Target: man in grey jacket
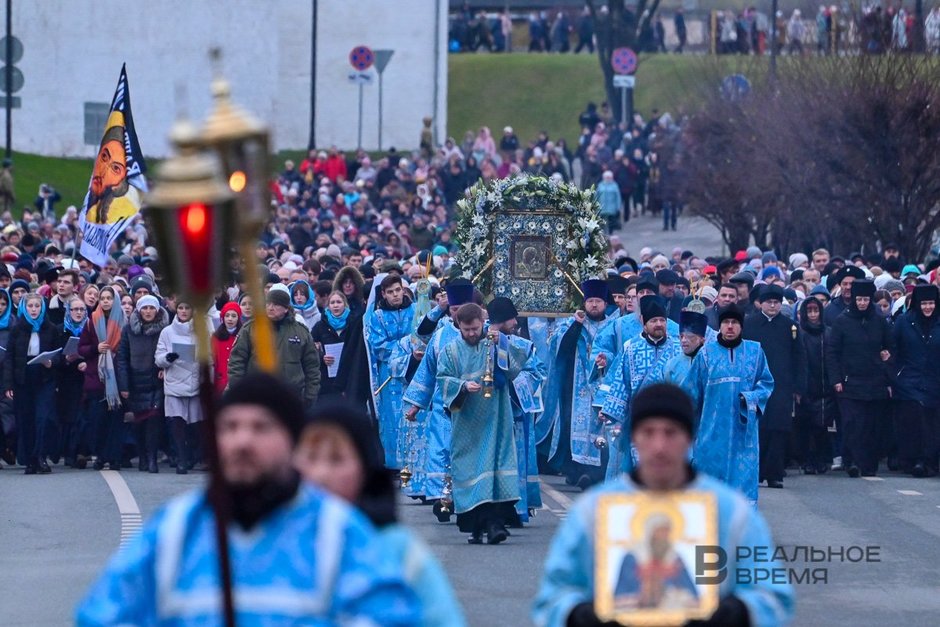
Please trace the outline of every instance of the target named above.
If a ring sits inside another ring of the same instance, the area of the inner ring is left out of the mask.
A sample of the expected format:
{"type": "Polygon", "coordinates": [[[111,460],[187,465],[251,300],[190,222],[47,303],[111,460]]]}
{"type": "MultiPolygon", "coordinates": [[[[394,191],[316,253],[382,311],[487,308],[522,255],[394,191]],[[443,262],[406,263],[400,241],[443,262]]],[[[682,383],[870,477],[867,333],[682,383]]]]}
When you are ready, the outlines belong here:
{"type": "MultiPolygon", "coordinates": [[[[295,388],[304,400],[306,406],[312,406],[317,400],[320,384],[320,358],[307,327],[295,320],[288,293],[281,290],[271,290],[267,295],[265,311],[273,326],[278,367],[278,376],[289,385],[295,388]]],[[[257,369],[257,356],[254,341],[254,321],[248,321],[240,332],[230,355],[228,368],[230,388],[249,371],[257,369]]]]}

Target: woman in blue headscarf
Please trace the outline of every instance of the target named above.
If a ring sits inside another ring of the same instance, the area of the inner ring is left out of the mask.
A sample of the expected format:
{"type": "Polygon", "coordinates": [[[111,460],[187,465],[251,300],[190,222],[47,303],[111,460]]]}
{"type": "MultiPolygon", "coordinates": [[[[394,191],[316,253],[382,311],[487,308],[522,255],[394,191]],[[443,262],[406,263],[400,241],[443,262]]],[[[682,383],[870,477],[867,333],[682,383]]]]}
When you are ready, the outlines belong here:
{"type": "Polygon", "coordinates": [[[26,467],[26,474],[48,473],[52,471],[46,461],[48,433],[54,428],[55,412],[55,374],[53,367],[59,362],[59,355],[29,366],[29,362],[41,354],[61,347],[61,336],[57,327],[46,319],[46,302],[39,294],[31,293],[20,299],[17,321],[11,330],[4,367],[3,385],[6,397],[13,400],[18,432],[18,458],[26,467]]]}
{"type": "MultiPolygon", "coordinates": [[[[0,456],[7,465],[14,465],[16,460],[14,451],[15,445],[15,416],[13,408],[13,402],[4,395],[0,395],[0,456]]],[[[6,351],[13,319],[13,308],[10,303],[10,296],[8,291],[0,288],[0,349],[0,373],[6,357],[6,351]]]]}
{"type": "Polygon", "coordinates": [[[320,366],[321,370],[320,389],[320,399],[332,396],[348,396],[347,391],[350,385],[358,348],[362,343],[362,317],[351,311],[349,304],[343,292],[337,290],[330,294],[326,311],[311,333],[313,339],[317,344],[321,353],[320,366]],[[327,346],[341,344],[338,355],[327,346]]]}
{"type": "Polygon", "coordinates": [[[56,403],[61,433],[61,452],[64,456],[65,465],[80,469],[84,469],[91,454],[91,435],[88,428],[86,416],[81,410],[84,379],[84,362],[78,352],[78,343],[89,317],[87,305],[83,298],[76,294],[68,299],[61,335],[63,351],[58,369],[59,376],[56,403]]]}
{"type": "Polygon", "coordinates": [[[317,306],[316,299],[313,291],[308,282],[303,280],[298,280],[293,283],[290,288],[291,303],[295,311],[301,315],[308,330],[312,331],[315,326],[321,319],[321,313],[317,306]]]}

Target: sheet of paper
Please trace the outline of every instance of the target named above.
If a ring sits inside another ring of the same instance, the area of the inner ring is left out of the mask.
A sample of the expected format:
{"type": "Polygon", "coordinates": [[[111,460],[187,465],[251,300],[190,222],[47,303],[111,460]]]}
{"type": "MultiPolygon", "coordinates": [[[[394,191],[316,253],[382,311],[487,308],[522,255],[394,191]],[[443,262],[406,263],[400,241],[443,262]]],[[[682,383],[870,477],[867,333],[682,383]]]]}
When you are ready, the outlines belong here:
{"type": "Polygon", "coordinates": [[[27,365],[37,365],[41,364],[46,361],[51,360],[58,356],[62,352],[61,348],[50,351],[43,352],[33,358],[27,362],[27,365]]]}
{"type": "Polygon", "coordinates": [[[329,378],[333,378],[337,375],[344,343],[337,343],[333,344],[325,344],[324,347],[325,355],[334,357],[334,363],[328,366],[327,373],[329,378]]]}
{"type": "Polygon", "coordinates": [[[79,337],[74,336],[68,338],[67,342],[63,350],[63,355],[67,357],[68,356],[72,356],[78,354],[79,337]]]}
{"type": "Polygon", "coordinates": [[[190,363],[195,363],[196,349],[195,344],[173,343],[171,351],[179,355],[179,360],[190,363]]]}

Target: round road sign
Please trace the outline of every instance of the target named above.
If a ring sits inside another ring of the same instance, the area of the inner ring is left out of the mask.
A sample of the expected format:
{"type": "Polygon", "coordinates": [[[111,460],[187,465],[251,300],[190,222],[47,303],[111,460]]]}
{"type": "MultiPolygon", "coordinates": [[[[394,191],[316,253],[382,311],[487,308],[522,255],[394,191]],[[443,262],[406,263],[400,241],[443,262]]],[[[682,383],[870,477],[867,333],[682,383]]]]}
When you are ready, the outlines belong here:
{"type": "Polygon", "coordinates": [[[353,48],[349,55],[349,60],[352,67],[359,71],[363,71],[368,69],[373,65],[375,58],[373,51],[368,46],[358,46],[353,48]]]}
{"type": "Polygon", "coordinates": [[[638,65],[638,61],[636,53],[631,48],[622,47],[614,50],[611,56],[611,65],[615,73],[620,74],[632,74],[636,72],[638,65]]]}
{"type": "MultiPolygon", "coordinates": [[[[23,47],[22,43],[15,35],[12,39],[12,63],[16,63],[20,61],[23,55],[23,47]]],[[[2,59],[4,63],[9,63],[7,56],[7,39],[5,36],[0,39],[0,59],[2,59]]]]}

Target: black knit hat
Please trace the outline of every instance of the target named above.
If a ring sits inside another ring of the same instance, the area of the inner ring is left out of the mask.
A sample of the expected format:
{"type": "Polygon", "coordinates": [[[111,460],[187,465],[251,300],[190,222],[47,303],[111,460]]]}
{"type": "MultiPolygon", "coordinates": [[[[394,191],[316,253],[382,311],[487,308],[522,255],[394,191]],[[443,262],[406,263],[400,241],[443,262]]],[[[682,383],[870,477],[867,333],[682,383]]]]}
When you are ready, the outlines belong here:
{"type": "Polygon", "coordinates": [[[222,397],[218,407],[219,412],[232,405],[257,405],[269,410],[284,426],[289,432],[294,443],[299,438],[304,422],[304,410],[302,402],[296,391],[280,379],[267,373],[253,372],[231,385],[222,397]]]}
{"type": "Polygon", "coordinates": [[[631,405],[631,435],[643,420],[655,418],[665,418],[674,420],[687,431],[691,438],[694,434],[694,411],[691,399],[682,389],[675,385],[668,383],[658,383],[642,388],[633,399],[631,405]]]}

